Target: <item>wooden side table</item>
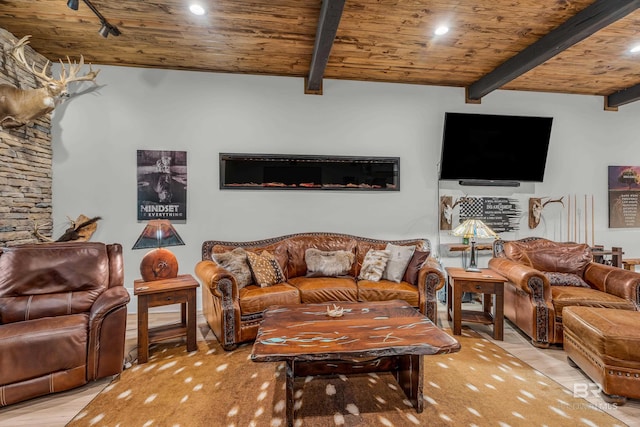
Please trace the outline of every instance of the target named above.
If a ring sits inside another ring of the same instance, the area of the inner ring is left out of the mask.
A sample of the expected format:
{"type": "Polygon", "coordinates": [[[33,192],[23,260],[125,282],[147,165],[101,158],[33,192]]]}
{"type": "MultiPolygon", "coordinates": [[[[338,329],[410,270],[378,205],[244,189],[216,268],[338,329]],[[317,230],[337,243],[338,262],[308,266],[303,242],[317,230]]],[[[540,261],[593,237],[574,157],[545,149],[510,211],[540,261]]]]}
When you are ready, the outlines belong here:
{"type": "Polygon", "coordinates": [[[622,262],[624,269],[632,271],[635,271],[635,267],[636,265],[640,265],[640,258],[629,258],[627,259],[623,259],[622,262]]]}
{"type": "Polygon", "coordinates": [[[200,285],[191,275],[187,274],[174,278],[151,281],[146,281],[139,279],[134,281],[134,293],[138,300],[138,364],[148,362],[150,344],[169,339],[186,336],[187,351],[197,351],[196,332],[196,290],[200,285]],[[148,308],[161,306],[181,303],[181,322],[150,328],[148,326],[148,308]]]}
{"type": "Polygon", "coordinates": [[[504,283],[508,279],[489,269],[484,269],[480,272],[468,272],[461,268],[453,268],[445,268],[448,274],[447,297],[448,320],[452,322],[453,335],[461,335],[461,321],[493,325],[493,339],[498,340],[503,340],[504,319],[504,283]],[[462,310],[462,296],[464,292],[482,293],[483,310],[462,310]]]}

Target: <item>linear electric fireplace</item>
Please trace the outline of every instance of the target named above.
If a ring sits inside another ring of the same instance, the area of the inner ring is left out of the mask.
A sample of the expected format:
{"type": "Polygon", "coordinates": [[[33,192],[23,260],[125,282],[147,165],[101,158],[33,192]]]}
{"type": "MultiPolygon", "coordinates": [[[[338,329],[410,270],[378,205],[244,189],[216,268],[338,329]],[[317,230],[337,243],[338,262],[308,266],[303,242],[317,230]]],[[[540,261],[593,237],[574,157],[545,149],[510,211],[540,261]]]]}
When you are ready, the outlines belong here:
{"type": "Polygon", "coordinates": [[[399,157],[325,156],[286,155],[220,153],[220,189],[287,189],[399,191],[399,157]]]}

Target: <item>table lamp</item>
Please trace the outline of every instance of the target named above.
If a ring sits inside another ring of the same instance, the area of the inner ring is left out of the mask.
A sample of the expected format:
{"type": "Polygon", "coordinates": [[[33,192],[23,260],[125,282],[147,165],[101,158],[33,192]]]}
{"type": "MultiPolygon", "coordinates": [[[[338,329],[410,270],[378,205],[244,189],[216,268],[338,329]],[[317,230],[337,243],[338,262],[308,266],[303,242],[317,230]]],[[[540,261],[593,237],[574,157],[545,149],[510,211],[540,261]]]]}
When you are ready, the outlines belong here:
{"type": "Polygon", "coordinates": [[[476,238],[496,238],[499,236],[482,221],[477,219],[467,219],[453,230],[452,234],[456,236],[461,236],[464,238],[470,239],[471,249],[470,261],[468,267],[464,270],[471,272],[478,272],[482,271],[477,266],[477,257],[476,238]]]}
{"type": "Polygon", "coordinates": [[[174,253],[162,247],[184,245],[185,244],[172,225],[169,220],[150,220],[135,243],[132,249],[156,248],[146,254],[141,261],[140,268],[142,279],[146,281],[151,281],[176,277],[178,272],[178,263],[174,253]]]}

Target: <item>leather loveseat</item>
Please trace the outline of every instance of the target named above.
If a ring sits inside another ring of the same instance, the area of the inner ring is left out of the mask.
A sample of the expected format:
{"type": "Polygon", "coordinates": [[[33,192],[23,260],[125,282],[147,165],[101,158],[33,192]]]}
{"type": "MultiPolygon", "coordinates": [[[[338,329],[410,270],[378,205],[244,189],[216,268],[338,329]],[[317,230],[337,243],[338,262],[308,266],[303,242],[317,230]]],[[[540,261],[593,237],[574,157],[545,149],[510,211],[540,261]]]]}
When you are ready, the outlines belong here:
{"type": "Polygon", "coordinates": [[[386,241],[360,237],[345,234],[316,232],[295,234],[249,242],[205,241],[202,246],[202,260],[195,266],[195,272],[202,285],[202,303],[205,319],[225,350],[232,350],[240,343],[254,340],[265,309],[272,305],[350,301],[377,301],[399,299],[407,302],[436,322],[437,299],[436,293],[444,284],[445,275],[438,261],[430,255],[430,242],[426,239],[386,241]],[[385,265],[376,264],[375,255],[396,251],[405,253],[412,252],[405,270],[400,263],[391,262],[392,254],[385,265]],[[260,270],[264,267],[269,270],[269,263],[277,270],[265,276],[260,270]],[[330,270],[335,263],[341,264],[348,260],[342,271],[330,270]],[[377,268],[384,268],[381,278],[378,271],[371,274],[377,268]]]}
{"type": "Polygon", "coordinates": [[[620,268],[594,262],[591,249],[587,244],[567,243],[560,243],[541,238],[532,238],[511,241],[495,240],[494,245],[494,253],[488,264],[490,268],[507,278],[504,291],[504,315],[532,339],[532,343],[538,347],[547,347],[551,344],[563,344],[563,308],[570,306],[579,306],[609,308],[623,310],[638,310],[640,306],[640,274],[620,268]]]}
{"type": "Polygon", "coordinates": [[[127,310],[130,297],[124,286],[123,258],[121,245],[89,242],[66,242],[15,246],[0,249],[0,407],[36,397],[77,387],[94,380],[119,374],[123,369],[127,310]]]}

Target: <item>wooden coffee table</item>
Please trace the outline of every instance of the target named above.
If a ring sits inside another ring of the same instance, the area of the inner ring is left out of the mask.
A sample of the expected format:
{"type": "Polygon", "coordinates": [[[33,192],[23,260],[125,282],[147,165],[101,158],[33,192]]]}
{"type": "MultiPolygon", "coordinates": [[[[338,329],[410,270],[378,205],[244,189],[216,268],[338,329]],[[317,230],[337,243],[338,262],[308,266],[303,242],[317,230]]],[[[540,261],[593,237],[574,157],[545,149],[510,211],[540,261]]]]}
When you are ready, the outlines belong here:
{"type": "Polygon", "coordinates": [[[251,359],[256,362],[269,362],[286,361],[287,366],[286,389],[286,417],[288,426],[294,426],[294,378],[312,375],[328,375],[379,372],[391,372],[419,414],[423,409],[423,356],[460,351],[459,342],[436,326],[431,320],[403,301],[393,301],[353,303],[339,302],[334,303],[344,309],[342,317],[331,317],[327,315],[327,307],[333,308],[333,303],[271,306],[265,312],[253,348],[251,359]]]}

